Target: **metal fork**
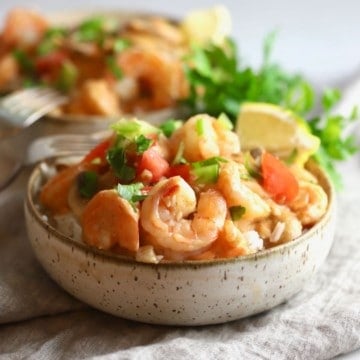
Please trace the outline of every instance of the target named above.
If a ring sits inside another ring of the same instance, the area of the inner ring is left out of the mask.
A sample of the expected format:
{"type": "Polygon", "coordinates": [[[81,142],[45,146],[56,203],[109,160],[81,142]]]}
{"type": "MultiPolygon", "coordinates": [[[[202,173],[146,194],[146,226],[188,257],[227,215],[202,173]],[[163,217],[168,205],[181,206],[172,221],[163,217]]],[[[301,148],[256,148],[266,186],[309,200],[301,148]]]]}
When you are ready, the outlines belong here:
{"type": "Polygon", "coordinates": [[[111,130],[104,130],[89,134],[74,134],[52,135],[38,138],[29,145],[26,156],[24,160],[24,165],[32,165],[45,159],[53,158],[62,156],[81,155],[85,154],[92,148],[111,134],[111,130]]]}
{"type": "Polygon", "coordinates": [[[9,127],[20,129],[27,127],[58,106],[65,103],[68,99],[66,96],[51,88],[45,87],[35,87],[17,91],[5,96],[0,99],[0,121],[9,127]]]}
{"type": "Polygon", "coordinates": [[[52,135],[38,138],[32,142],[29,145],[24,158],[20,159],[16,162],[12,161],[10,168],[6,171],[1,171],[0,178],[0,191],[1,191],[8,187],[25,167],[33,165],[43,160],[65,156],[78,156],[86,154],[91,149],[111,134],[111,130],[105,130],[90,134],[74,134],[52,135]]]}

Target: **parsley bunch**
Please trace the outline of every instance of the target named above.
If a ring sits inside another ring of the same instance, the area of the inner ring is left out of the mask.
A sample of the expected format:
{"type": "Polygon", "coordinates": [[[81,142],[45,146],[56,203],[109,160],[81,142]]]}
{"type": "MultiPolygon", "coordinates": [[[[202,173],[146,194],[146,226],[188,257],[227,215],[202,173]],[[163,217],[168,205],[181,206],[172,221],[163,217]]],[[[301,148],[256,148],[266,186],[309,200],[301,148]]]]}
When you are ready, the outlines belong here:
{"type": "Polygon", "coordinates": [[[204,47],[194,45],[185,59],[185,72],[190,85],[189,95],[184,101],[184,105],[191,114],[205,112],[217,117],[222,113],[227,114],[231,121],[235,124],[241,103],[247,101],[272,103],[289,109],[305,118],[308,122],[312,133],[321,139],[320,150],[313,156],[329,174],[338,189],[341,185],[341,176],[336,172],[335,162],[345,160],[359,149],[353,136],[344,136],[348,124],[356,119],[357,112],[355,107],[349,118],[339,115],[335,115],[331,112],[335,105],[340,99],[340,92],[336,90],[327,90],[319,97],[324,110],[322,116],[313,118],[309,117],[319,101],[316,97],[314,87],[299,74],[291,74],[287,72],[278,64],[271,61],[271,55],[277,33],[273,32],[266,37],[263,46],[263,57],[262,64],[259,69],[255,69],[240,61],[234,41],[228,38],[222,46],[210,44],[204,47]]]}

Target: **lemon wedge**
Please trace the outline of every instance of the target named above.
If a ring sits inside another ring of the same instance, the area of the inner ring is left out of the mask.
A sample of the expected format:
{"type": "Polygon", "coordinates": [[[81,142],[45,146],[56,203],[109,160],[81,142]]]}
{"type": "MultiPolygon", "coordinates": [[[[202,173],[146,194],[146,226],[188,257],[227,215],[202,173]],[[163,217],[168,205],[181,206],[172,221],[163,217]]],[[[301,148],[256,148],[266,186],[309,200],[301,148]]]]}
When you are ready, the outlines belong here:
{"type": "Polygon", "coordinates": [[[242,149],[247,150],[260,147],[285,159],[292,157],[293,161],[302,166],[307,161],[309,157],[317,151],[320,145],[320,139],[312,134],[308,125],[305,120],[288,110],[276,105],[265,103],[253,103],[249,102],[241,105],[236,125],[236,132],[239,137],[242,149]]]}
{"type": "Polygon", "coordinates": [[[227,8],[221,4],[210,8],[204,9],[194,10],[188,13],[184,18],[182,22],[181,27],[188,41],[196,43],[200,45],[204,45],[210,42],[220,45],[224,42],[225,38],[231,34],[231,16],[227,8]]]}

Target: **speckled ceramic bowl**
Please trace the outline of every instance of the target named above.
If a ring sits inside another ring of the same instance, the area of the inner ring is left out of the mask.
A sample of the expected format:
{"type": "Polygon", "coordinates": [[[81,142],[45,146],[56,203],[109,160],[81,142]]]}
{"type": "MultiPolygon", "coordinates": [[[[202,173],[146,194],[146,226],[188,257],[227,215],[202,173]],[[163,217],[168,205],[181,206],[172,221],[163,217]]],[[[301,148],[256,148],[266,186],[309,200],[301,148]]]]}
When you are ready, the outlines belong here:
{"type": "Polygon", "coordinates": [[[120,317],[148,323],[175,325],[197,325],[221,323],[241,318],[267,310],[285,301],[298,292],[316,272],[324,261],[331,247],[334,233],[335,215],[334,192],[324,173],[315,164],[310,164],[310,169],[317,177],[329,196],[329,207],[325,215],[317,225],[294,241],[256,254],[234,259],[221,261],[199,261],[195,262],[148,264],[135,262],[108,252],[99,251],[62,234],[45,221],[36,204],[38,191],[44,179],[39,167],[34,170],[29,181],[25,210],[28,233],[35,254],[46,271],[58,284],[75,297],[96,308],[120,317]]]}

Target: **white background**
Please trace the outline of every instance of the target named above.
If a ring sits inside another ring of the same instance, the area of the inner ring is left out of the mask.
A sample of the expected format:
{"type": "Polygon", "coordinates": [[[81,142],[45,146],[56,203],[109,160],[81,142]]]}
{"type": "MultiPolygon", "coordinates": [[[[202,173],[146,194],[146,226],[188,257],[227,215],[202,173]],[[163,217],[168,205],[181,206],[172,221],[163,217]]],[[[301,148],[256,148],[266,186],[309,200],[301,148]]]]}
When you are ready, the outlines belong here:
{"type": "MultiPolygon", "coordinates": [[[[274,30],[278,30],[278,36],[273,55],[274,59],[290,71],[302,72],[318,89],[335,86],[343,87],[355,77],[360,75],[360,0],[301,0],[297,1],[287,0],[231,0],[221,2],[231,11],[233,23],[233,35],[238,44],[240,55],[246,62],[256,66],[260,63],[262,44],[265,35],[274,30]]],[[[181,17],[192,9],[208,7],[219,3],[206,0],[193,1],[189,0],[164,1],[160,0],[134,0],[130,1],[120,0],[63,0],[59,1],[43,0],[30,1],[8,0],[0,0],[0,20],[3,19],[8,10],[16,6],[24,6],[34,8],[42,12],[50,12],[62,10],[72,10],[96,8],[101,9],[114,9],[137,10],[157,12],[181,17]]],[[[360,359],[360,351],[343,357],[348,360],[360,359]]]]}

